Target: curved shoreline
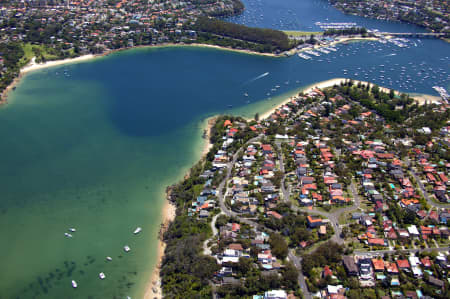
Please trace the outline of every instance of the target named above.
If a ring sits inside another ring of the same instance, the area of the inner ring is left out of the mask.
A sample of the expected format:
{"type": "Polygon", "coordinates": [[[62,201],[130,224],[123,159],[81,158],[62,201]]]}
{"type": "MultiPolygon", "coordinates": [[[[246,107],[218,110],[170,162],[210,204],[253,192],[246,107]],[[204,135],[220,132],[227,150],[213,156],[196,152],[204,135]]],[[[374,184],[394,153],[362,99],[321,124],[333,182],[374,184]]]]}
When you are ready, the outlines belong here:
{"type": "MultiPolygon", "coordinates": [[[[144,299],[163,298],[162,293],[160,271],[161,264],[164,257],[164,252],[166,245],[162,238],[162,234],[171,222],[175,219],[176,215],[175,211],[176,207],[170,200],[170,192],[167,192],[163,210],[163,217],[161,225],[160,237],[158,241],[158,253],[156,266],[153,270],[146,288],[144,299]]],[[[213,116],[206,119],[202,122],[202,129],[204,132],[204,142],[200,159],[199,160],[203,159],[209,151],[212,146],[209,140],[211,129],[215,122],[218,116],[213,116]]],[[[321,89],[333,86],[342,82],[342,81],[349,80],[348,78],[334,78],[328,80],[317,82],[301,88],[300,91],[307,93],[317,88],[321,89]]],[[[278,109],[292,100],[296,96],[290,96],[267,111],[262,113],[260,118],[265,119],[267,118],[278,109]]],[[[368,84],[368,82],[353,80],[356,84],[360,82],[363,84],[368,84]]],[[[384,91],[389,90],[388,88],[380,87],[384,91]]],[[[418,101],[417,96],[413,98],[418,101]]],[[[429,96],[427,95],[419,95],[422,96],[429,96]]]]}
{"type": "MultiPolygon", "coordinates": [[[[36,70],[64,65],[68,64],[84,62],[93,59],[109,55],[115,52],[124,51],[141,48],[156,48],[179,47],[194,47],[213,48],[225,51],[239,52],[247,54],[260,55],[262,53],[247,53],[250,51],[230,49],[212,45],[194,44],[167,44],[165,45],[146,46],[115,50],[99,55],[86,55],[71,59],[51,61],[43,64],[37,64],[24,67],[21,71],[20,76],[16,80],[15,84],[19,83],[23,75],[36,70]]],[[[145,298],[162,298],[157,296],[162,292],[153,292],[153,289],[160,290],[159,266],[164,256],[165,243],[160,240],[158,242],[158,254],[156,260],[155,266],[151,273],[152,273],[145,294],[145,298]]],[[[175,211],[176,207],[170,203],[169,199],[165,199],[164,206],[162,211],[163,215],[161,223],[162,228],[175,219],[175,211]]],[[[338,84],[344,80],[351,80],[348,78],[335,78],[311,84],[305,87],[301,88],[305,93],[315,88],[325,88],[338,84]]],[[[214,117],[212,118],[208,118],[202,122],[202,126],[201,130],[206,129],[207,134],[206,134],[203,146],[203,150],[200,159],[202,159],[211,146],[209,141],[208,134],[212,125],[214,125],[214,117]]],[[[262,114],[261,118],[265,118],[285,104],[293,98],[289,97],[282,102],[275,105],[275,107],[262,114]]],[[[352,81],[356,83],[361,82],[367,85],[367,82],[355,80],[352,81]]],[[[268,56],[281,57],[283,56],[267,55],[261,55],[264,56],[268,56]]]]}
{"type": "MultiPolygon", "coordinates": [[[[163,235],[168,228],[171,222],[175,220],[176,214],[176,206],[170,199],[170,185],[165,194],[166,196],[162,212],[162,217],[158,239],[158,246],[156,260],[156,264],[152,271],[148,282],[145,288],[144,299],[158,299],[163,298],[162,293],[160,271],[166,245],[163,239],[163,235]]],[[[217,116],[207,117],[202,123],[203,141],[203,146],[201,156],[199,160],[202,160],[207,154],[213,145],[209,140],[211,131],[211,129],[215,123],[217,116]]],[[[187,174],[182,177],[186,178],[187,174]]]]}
{"type": "MultiPolygon", "coordinates": [[[[314,83],[298,89],[298,92],[308,93],[317,88],[321,89],[338,85],[342,82],[348,80],[352,80],[356,84],[360,83],[365,85],[369,84],[373,86],[373,85],[377,85],[370,82],[351,79],[349,78],[334,78],[314,83]]],[[[393,91],[398,95],[402,93],[408,94],[408,96],[414,99],[419,105],[423,105],[426,102],[432,103],[436,103],[441,101],[440,97],[427,94],[413,93],[402,92],[397,90],[393,91]]],[[[295,95],[284,99],[273,107],[266,111],[260,114],[260,119],[267,119],[273,113],[296,97],[295,95]]],[[[380,90],[384,92],[388,92],[392,89],[382,86],[379,86],[380,90]]]]}
{"type": "MultiPolygon", "coordinates": [[[[48,61],[44,63],[37,64],[33,62],[30,63],[21,68],[19,74],[3,91],[0,96],[0,105],[7,103],[8,94],[19,84],[24,75],[30,72],[37,70],[53,67],[69,64],[84,62],[113,54],[119,52],[135,49],[156,48],[183,47],[189,47],[208,48],[245,54],[277,58],[288,57],[284,54],[264,53],[242,49],[235,49],[216,45],[196,43],[163,43],[165,44],[149,45],[144,45],[110,50],[100,54],[89,54],[76,57],[58,60],[48,61]]],[[[346,38],[340,38],[330,44],[332,46],[340,43],[344,43],[350,41],[357,41],[378,40],[375,38],[348,37],[346,38]]],[[[294,49],[292,49],[286,52],[289,53],[294,54],[301,51],[294,49]]],[[[311,47],[306,48],[303,50],[316,47],[312,44],[311,47]]]]}
{"type": "Polygon", "coordinates": [[[228,48],[221,46],[206,44],[192,43],[190,44],[170,43],[164,44],[135,46],[135,47],[110,50],[100,54],[89,54],[71,58],[49,61],[37,64],[32,62],[21,68],[19,74],[3,91],[0,96],[0,105],[7,103],[8,94],[17,86],[25,74],[37,70],[59,66],[69,64],[79,63],[110,55],[115,53],[134,49],[157,48],[182,47],[189,47],[210,48],[244,54],[271,57],[285,57],[283,55],[268,53],[262,53],[248,50],[228,48]]]}

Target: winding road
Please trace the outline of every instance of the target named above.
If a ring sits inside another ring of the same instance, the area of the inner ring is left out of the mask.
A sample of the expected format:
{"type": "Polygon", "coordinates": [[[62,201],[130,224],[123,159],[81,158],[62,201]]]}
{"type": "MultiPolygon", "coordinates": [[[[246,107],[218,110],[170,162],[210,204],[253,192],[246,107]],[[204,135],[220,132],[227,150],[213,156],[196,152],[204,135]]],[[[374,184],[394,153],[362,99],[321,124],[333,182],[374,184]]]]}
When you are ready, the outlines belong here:
{"type": "MultiPolygon", "coordinates": [[[[344,240],[341,236],[342,231],[339,222],[339,218],[343,213],[347,213],[356,210],[360,207],[361,201],[355,182],[353,180],[348,188],[354,200],[353,205],[338,209],[332,212],[326,212],[314,209],[301,208],[291,204],[291,209],[296,212],[301,211],[309,214],[318,215],[328,218],[334,230],[331,240],[339,244],[344,244],[344,240]]],[[[213,217],[212,228],[214,237],[217,233],[217,229],[215,229],[215,221],[220,214],[238,218],[240,222],[248,224],[255,230],[274,232],[274,231],[249,219],[241,217],[240,214],[234,212],[225,205],[225,198],[228,189],[226,185],[231,176],[233,167],[244,147],[241,147],[233,156],[230,162],[227,163],[226,172],[226,176],[219,185],[218,191],[218,196],[221,213],[213,217]]],[[[298,282],[302,290],[304,298],[308,299],[312,299],[312,296],[308,289],[305,278],[302,271],[302,257],[297,256],[294,249],[289,249],[288,258],[295,266],[299,270],[298,282]]],[[[399,250],[380,250],[376,251],[355,251],[354,254],[374,256],[381,255],[385,253],[395,253],[399,250]]],[[[281,182],[281,191],[285,202],[290,202],[290,185],[287,189],[284,183],[285,175],[281,182]]],[[[400,250],[402,252],[418,252],[434,250],[439,251],[449,251],[449,247],[442,247],[440,248],[410,249],[400,250]]],[[[284,165],[283,156],[279,149],[282,147],[277,142],[280,171],[284,172],[284,165]]],[[[254,142],[260,139],[261,135],[249,140],[246,144],[254,142]]],[[[205,245],[207,244],[205,240],[205,245]]]]}
{"type": "Polygon", "coordinates": [[[409,170],[409,171],[414,178],[418,184],[422,192],[424,197],[427,201],[429,205],[434,207],[437,208],[445,209],[446,208],[450,208],[450,204],[441,203],[437,203],[430,198],[420,178],[411,166],[411,161],[408,159],[404,160],[403,160],[407,166],[409,170]]]}

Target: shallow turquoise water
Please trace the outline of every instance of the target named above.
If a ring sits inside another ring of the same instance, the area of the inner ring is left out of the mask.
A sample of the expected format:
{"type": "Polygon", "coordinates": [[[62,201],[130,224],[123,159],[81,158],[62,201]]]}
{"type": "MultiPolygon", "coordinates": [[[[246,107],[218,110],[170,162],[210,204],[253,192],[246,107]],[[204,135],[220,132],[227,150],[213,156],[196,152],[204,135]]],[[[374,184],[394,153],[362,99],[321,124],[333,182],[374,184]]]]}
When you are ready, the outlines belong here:
{"type": "MultiPolygon", "coordinates": [[[[251,116],[272,106],[288,93],[303,86],[342,75],[342,68],[357,70],[360,65],[369,70],[388,60],[397,70],[388,71],[389,76],[401,76],[398,70],[402,67],[413,68],[409,62],[427,61],[427,69],[448,68],[448,45],[440,41],[429,40],[416,47],[397,49],[392,46],[367,43],[339,46],[339,53],[352,53],[323,61],[304,61],[297,57],[285,58],[271,58],[200,48],[181,48],[139,49],[122,52],[89,62],[42,70],[27,75],[10,98],[10,103],[0,109],[0,135],[2,141],[0,149],[0,237],[1,245],[0,298],[123,298],[128,294],[137,298],[141,297],[156,255],[156,239],[165,187],[181,178],[183,174],[199,157],[201,144],[201,123],[204,118],[217,113],[230,112],[251,116]],[[63,237],[69,226],[78,228],[72,239],[63,237]],[[132,232],[136,226],[143,226],[143,232],[135,237],[132,232]],[[78,289],[73,290],[70,283],[73,278],[79,283],[78,289]],[[107,278],[103,281],[98,279],[98,272],[105,272],[107,278]],[[122,249],[127,243],[133,251],[126,254],[122,249]],[[113,256],[113,262],[107,264],[105,256],[113,256]],[[372,47],[381,47],[374,55],[372,47]],[[281,85],[274,93],[271,89],[276,85],[281,85]],[[427,54],[435,48],[433,58],[427,54]],[[386,57],[395,50],[396,55],[386,57]]],[[[432,93],[433,78],[425,80],[411,73],[418,84],[402,90],[432,93]]],[[[448,86],[448,76],[439,79],[448,86]]]]}

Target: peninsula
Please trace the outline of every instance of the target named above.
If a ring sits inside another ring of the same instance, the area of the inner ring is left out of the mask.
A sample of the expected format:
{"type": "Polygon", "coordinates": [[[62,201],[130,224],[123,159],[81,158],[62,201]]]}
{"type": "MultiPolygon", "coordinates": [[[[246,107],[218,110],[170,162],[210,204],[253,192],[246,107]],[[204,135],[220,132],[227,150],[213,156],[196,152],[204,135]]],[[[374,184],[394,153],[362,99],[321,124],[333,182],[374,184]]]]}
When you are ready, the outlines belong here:
{"type": "Polygon", "coordinates": [[[441,101],[417,103],[407,95],[364,82],[336,79],[318,84],[291,98],[261,120],[257,114],[253,120],[230,116],[219,116],[210,130],[211,148],[207,155],[193,167],[185,180],[170,187],[170,199],[177,207],[177,215],[163,236],[167,245],[161,268],[162,294],[169,298],[181,296],[232,298],[307,298],[338,295],[342,298],[376,298],[380,296],[409,296],[418,293],[438,298],[448,298],[448,283],[445,277],[450,232],[446,223],[450,206],[447,193],[448,151],[433,151],[439,144],[447,149],[449,104],[441,101]]]}

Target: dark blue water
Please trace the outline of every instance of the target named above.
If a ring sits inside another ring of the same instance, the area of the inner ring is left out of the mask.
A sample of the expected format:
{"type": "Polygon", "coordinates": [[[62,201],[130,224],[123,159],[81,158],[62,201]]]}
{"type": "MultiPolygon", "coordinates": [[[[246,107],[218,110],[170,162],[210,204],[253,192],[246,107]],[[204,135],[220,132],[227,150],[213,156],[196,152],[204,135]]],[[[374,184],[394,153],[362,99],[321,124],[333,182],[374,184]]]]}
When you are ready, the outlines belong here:
{"type": "Polygon", "coordinates": [[[353,22],[360,26],[370,29],[377,29],[381,31],[392,32],[424,32],[425,30],[419,27],[395,22],[376,20],[350,15],[346,15],[334,8],[326,0],[242,0],[246,8],[242,15],[226,18],[229,21],[253,27],[260,27],[284,30],[313,31],[321,31],[320,27],[315,25],[316,22],[353,22]]]}
{"type": "MultiPolygon", "coordinates": [[[[206,116],[235,110],[249,105],[275,102],[274,98],[303,86],[336,77],[344,77],[369,81],[406,92],[437,94],[431,87],[437,85],[449,88],[450,45],[440,40],[411,40],[403,42],[407,47],[401,48],[391,43],[367,42],[337,45],[338,50],[307,61],[295,56],[287,58],[273,58],[202,48],[185,48],[137,49],[114,54],[91,62],[49,69],[28,74],[11,97],[11,103],[0,109],[0,135],[2,139],[0,150],[0,242],[3,246],[0,258],[0,297],[13,298],[110,298],[131,295],[141,299],[156,253],[156,239],[165,187],[174,182],[198,159],[202,132],[198,122],[206,116]],[[71,225],[79,229],[73,239],[66,239],[63,234],[71,225]],[[144,227],[143,234],[136,238],[131,232],[139,225],[144,227]],[[75,292],[69,282],[76,278],[80,286],[75,292]],[[126,243],[132,247],[132,252],[125,255],[122,248],[126,243]],[[97,276],[100,271],[106,272],[107,279],[101,282],[97,276]],[[114,263],[104,262],[107,255],[113,256],[114,263]]],[[[329,21],[349,21],[354,17],[342,15],[320,1],[298,1],[305,11],[299,6],[295,9],[306,26],[312,26],[316,15],[328,15],[329,21]],[[330,19],[335,14],[343,19],[330,19]]],[[[396,27],[400,31],[418,28],[371,20],[375,25],[396,27]]],[[[276,7],[268,10],[267,18],[280,20],[276,7]]]]}

